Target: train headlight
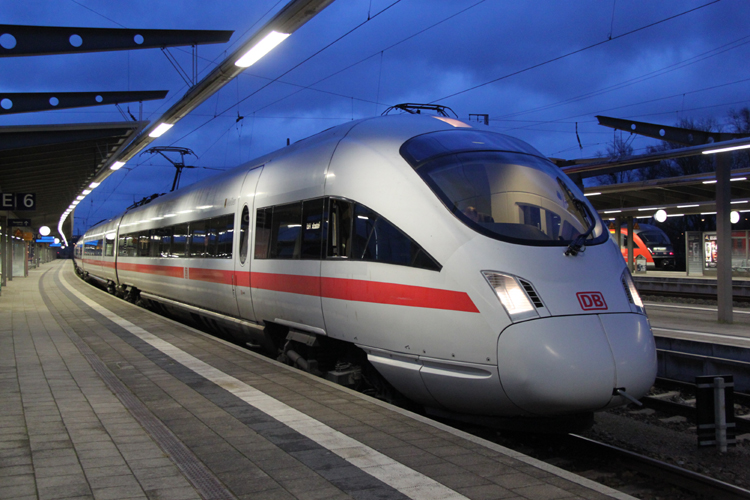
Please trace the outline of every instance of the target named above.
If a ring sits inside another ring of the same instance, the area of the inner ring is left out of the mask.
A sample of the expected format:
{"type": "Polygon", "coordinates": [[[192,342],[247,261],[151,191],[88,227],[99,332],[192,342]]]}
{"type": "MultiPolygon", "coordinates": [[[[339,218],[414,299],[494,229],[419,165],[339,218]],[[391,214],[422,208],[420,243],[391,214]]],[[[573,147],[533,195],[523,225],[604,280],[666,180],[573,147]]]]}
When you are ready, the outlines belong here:
{"type": "Polygon", "coordinates": [[[625,292],[628,297],[630,304],[636,307],[636,312],[644,314],[644,306],[628,268],[625,268],[621,276],[621,281],[623,285],[625,292]]]}
{"type": "Polygon", "coordinates": [[[499,300],[513,321],[534,318],[539,316],[537,312],[534,304],[516,277],[492,271],[482,271],[483,275],[494,291],[499,300]]]}

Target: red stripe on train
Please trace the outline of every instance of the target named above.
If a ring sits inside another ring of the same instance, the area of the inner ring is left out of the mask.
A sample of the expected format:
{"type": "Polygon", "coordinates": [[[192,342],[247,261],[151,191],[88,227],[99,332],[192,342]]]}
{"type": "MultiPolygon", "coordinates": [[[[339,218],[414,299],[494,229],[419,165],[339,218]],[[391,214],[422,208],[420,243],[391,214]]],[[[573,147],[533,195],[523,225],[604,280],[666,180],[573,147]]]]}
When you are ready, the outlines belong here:
{"type": "Polygon", "coordinates": [[[479,311],[467,293],[455,291],[400,284],[348,279],[263,273],[251,273],[251,284],[253,288],[352,301],[448,310],[477,313],[479,311]]]}
{"type": "Polygon", "coordinates": [[[115,266],[114,261],[97,260],[93,259],[87,259],[85,258],[81,260],[83,260],[84,264],[94,265],[98,265],[103,267],[114,268],[115,266]]]}
{"type": "MultiPolygon", "coordinates": [[[[236,274],[237,285],[265,290],[352,301],[477,313],[480,312],[469,296],[464,292],[431,288],[418,286],[350,279],[267,273],[255,273],[241,272],[236,274]]],[[[122,270],[180,278],[184,278],[184,268],[180,267],[125,263],[118,263],[118,269],[122,270]]],[[[200,268],[189,268],[189,279],[231,285],[233,272],[229,271],[200,268]]]]}

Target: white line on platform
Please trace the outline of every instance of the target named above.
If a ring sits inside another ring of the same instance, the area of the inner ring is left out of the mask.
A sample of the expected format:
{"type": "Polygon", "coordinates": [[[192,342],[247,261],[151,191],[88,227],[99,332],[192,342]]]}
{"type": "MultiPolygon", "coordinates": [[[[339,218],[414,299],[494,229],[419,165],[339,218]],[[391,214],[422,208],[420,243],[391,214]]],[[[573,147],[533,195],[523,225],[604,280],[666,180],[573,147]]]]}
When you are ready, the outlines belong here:
{"type": "Polygon", "coordinates": [[[733,335],[726,335],[707,332],[702,332],[681,330],[655,327],[651,327],[653,331],[660,331],[676,333],[710,337],[715,338],[721,338],[735,340],[742,340],[750,342],[750,337],[737,336],[733,335]]]}
{"type": "MultiPolygon", "coordinates": [[[[692,306],[676,305],[657,303],[650,302],[646,302],[645,305],[647,308],[651,307],[664,308],[681,309],[694,310],[705,311],[718,312],[718,308],[704,307],[692,306]]],[[[750,311],[738,310],[737,308],[733,308],[733,314],[745,314],[750,315],[750,311]]]]}
{"type": "Polygon", "coordinates": [[[467,499],[463,495],[367,446],[233,377],[224,373],[115,314],[77,291],[69,284],[61,273],[60,278],[63,285],[75,296],[97,312],[185,366],[236,396],[252,406],[281,422],[341,457],[364,472],[387,484],[410,498],[417,500],[467,499]]]}

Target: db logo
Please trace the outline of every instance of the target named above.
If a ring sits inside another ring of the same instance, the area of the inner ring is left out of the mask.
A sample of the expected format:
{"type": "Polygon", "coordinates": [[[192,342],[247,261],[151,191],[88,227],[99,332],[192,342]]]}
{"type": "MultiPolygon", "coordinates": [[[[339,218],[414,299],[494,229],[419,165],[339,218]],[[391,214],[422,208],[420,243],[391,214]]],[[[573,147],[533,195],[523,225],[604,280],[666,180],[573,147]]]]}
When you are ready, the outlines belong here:
{"type": "Polygon", "coordinates": [[[580,305],[583,310],[607,310],[608,308],[603,296],[600,292],[578,292],[576,295],[578,299],[580,305]]]}

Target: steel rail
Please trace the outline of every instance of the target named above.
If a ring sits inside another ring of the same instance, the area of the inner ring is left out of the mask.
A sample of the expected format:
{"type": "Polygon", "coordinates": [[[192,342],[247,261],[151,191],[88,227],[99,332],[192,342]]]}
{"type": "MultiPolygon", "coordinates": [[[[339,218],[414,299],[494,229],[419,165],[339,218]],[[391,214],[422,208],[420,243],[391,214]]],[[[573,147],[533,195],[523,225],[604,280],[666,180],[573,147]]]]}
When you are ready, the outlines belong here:
{"type": "Polygon", "coordinates": [[[743,499],[750,499],[750,491],[710,477],[618,447],[596,441],[576,434],[567,435],[578,444],[589,448],[603,454],[607,453],[620,459],[630,462],[635,469],[656,479],[664,480],[682,489],[687,489],[710,497],[724,500],[743,499]]]}

